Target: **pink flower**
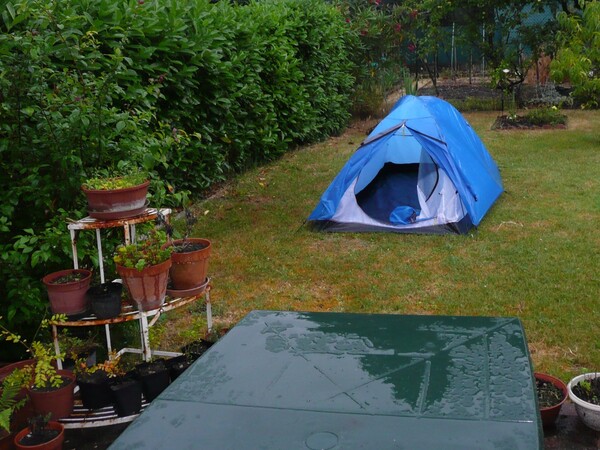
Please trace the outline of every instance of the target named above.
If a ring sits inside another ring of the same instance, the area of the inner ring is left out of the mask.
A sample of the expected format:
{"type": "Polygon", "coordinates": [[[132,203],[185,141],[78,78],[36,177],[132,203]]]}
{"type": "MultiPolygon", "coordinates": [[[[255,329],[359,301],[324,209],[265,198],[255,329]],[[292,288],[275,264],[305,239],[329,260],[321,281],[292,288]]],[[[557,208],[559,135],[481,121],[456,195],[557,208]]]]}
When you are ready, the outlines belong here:
{"type": "Polygon", "coordinates": [[[410,13],[410,18],[412,19],[416,19],[418,15],[418,11],[416,10],[412,10],[410,13]]]}
{"type": "Polygon", "coordinates": [[[362,29],[364,30],[360,30],[362,31],[360,32],[362,36],[366,36],[368,34],[368,30],[366,29],[362,29]]]}
{"type": "Polygon", "coordinates": [[[416,49],[416,45],[412,42],[410,42],[407,47],[410,53],[414,52],[416,49]]]}
{"type": "Polygon", "coordinates": [[[350,23],[351,21],[351,19],[350,18],[346,18],[346,23],[350,23]]]}
{"type": "Polygon", "coordinates": [[[397,32],[400,32],[402,28],[402,25],[399,23],[398,23],[394,26],[394,30],[397,32]]]}

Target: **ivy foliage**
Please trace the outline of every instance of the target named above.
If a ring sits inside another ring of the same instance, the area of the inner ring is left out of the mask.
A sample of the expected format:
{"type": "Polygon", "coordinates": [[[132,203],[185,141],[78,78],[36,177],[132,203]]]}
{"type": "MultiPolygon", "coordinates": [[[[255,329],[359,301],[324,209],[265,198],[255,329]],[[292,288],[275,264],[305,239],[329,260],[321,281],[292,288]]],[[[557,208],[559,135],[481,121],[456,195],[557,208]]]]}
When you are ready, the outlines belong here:
{"type": "MultiPolygon", "coordinates": [[[[353,38],[341,13],[332,5],[319,0],[273,0],[237,5],[226,2],[162,0],[0,0],[0,277],[6,282],[0,287],[1,313],[13,328],[37,321],[47,307],[40,279],[45,273],[71,266],[71,247],[65,221],[86,216],[82,184],[99,171],[142,170],[149,175],[152,206],[180,206],[189,192],[196,195],[235,172],[277,157],[294,145],[311,142],[342,130],[349,118],[349,100],[354,80],[348,49],[353,38]]],[[[97,264],[92,236],[79,235],[79,254],[83,266],[97,264]]]]}

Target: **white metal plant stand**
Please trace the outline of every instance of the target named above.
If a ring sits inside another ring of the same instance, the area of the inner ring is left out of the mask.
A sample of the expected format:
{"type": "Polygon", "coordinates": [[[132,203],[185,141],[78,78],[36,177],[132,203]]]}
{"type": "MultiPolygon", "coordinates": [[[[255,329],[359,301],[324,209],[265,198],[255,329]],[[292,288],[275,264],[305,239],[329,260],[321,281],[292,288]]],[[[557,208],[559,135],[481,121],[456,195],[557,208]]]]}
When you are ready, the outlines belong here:
{"type": "MultiPolygon", "coordinates": [[[[210,297],[211,283],[208,277],[203,285],[194,290],[193,295],[182,297],[175,297],[167,296],[163,305],[156,309],[149,311],[140,311],[130,305],[123,305],[119,316],[108,319],[98,319],[92,315],[75,320],[51,322],[53,339],[56,355],[60,354],[58,327],[77,327],[104,326],[106,338],[107,352],[112,353],[112,346],[110,330],[110,325],[138,320],[140,328],[140,348],[124,348],[117,351],[117,355],[125,353],[136,353],[141,355],[146,362],[154,356],[174,357],[182,353],[150,349],[149,330],[157,321],[161,314],[194,302],[203,297],[205,302],[206,309],[207,329],[209,333],[212,329],[212,311],[210,297]]],[[[80,230],[95,230],[96,235],[100,281],[105,283],[101,230],[105,229],[122,227],[124,231],[124,241],[126,245],[135,242],[136,232],[136,225],[154,220],[161,214],[167,219],[171,213],[169,208],[161,209],[147,208],[143,214],[132,218],[112,220],[100,220],[89,217],[67,223],[71,238],[74,269],[79,268],[77,246],[77,240],[80,230]]],[[[86,410],[76,403],[74,412],[72,416],[61,421],[66,428],[77,428],[98,427],[132,421],[137,415],[121,418],[116,416],[111,406],[97,411],[86,410]]],[[[62,360],[57,360],[58,369],[62,369],[62,360]]]]}

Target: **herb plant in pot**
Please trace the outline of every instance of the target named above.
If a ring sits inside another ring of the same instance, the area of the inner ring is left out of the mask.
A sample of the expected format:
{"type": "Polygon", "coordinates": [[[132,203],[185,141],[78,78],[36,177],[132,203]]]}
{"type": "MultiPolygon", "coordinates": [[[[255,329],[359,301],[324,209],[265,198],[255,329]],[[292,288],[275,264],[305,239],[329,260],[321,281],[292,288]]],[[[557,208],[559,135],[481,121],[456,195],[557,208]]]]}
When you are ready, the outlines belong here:
{"type": "Polygon", "coordinates": [[[88,179],[82,186],[82,190],[85,194],[88,202],[88,213],[91,217],[102,220],[111,220],[127,218],[137,216],[145,211],[147,204],[147,196],[149,183],[145,174],[140,172],[133,172],[122,176],[106,177],[96,177],[88,179]]]}
{"type": "Polygon", "coordinates": [[[51,415],[38,415],[32,418],[29,422],[29,426],[17,433],[14,439],[14,444],[17,449],[40,450],[62,450],[64,441],[64,426],[59,422],[53,421],[49,421],[51,415]]]}
{"type": "Polygon", "coordinates": [[[71,371],[63,370],[59,370],[55,367],[55,363],[57,356],[52,354],[51,350],[39,342],[32,342],[32,353],[36,361],[34,365],[20,369],[27,371],[30,375],[30,381],[27,386],[27,392],[35,411],[39,414],[50,414],[50,420],[56,420],[70,416],[73,409],[74,399],[75,377],[71,371]]]}
{"type": "MultiPolygon", "coordinates": [[[[18,372],[23,381],[23,387],[27,389],[27,394],[31,401],[33,409],[37,414],[45,415],[50,414],[50,421],[70,416],[73,411],[75,379],[73,372],[64,370],[57,370],[56,365],[57,357],[62,359],[65,355],[56,355],[50,347],[43,344],[39,341],[33,341],[30,346],[19,336],[1,327],[1,334],[7,341],[21,344],[26,347],[33,357],[33,362],[15,370],[18,372]]],[[[53,316],[52,320],[59,320],[65,316],[53,316]]],[[[43,321],[42,326],[48,323],[43,321]]]]}
{"type": "Polygon", "coordinates": [[[172,265],[170,269],[170,280],[171,286],[170,295],[177,295],[181,296],[194,295],[198,290],[202,290],[206,284],[208,269],[208,263],[211,252],[211,241],[201,238],[192,238],[188,237],[191,233],[192,227],[196,220],[192,212],[187,208],[185,209],[186,231],[185,237],[181,239],[171,240],[173,228],[167,225],[167,233],[169,236],[169,241],[166,245],[172,248],[173,252],[171,257],[172,261],[172,265]]]}
{"type": "Polygon", "coordinates": [[[111,380],[124,374],[119,365],[120,357],[113,353],[107,361],[88,367],[85,360],[78,360],[75,371],[77,379],[77,383],[80,389],[80,395],[84,408],[91,409],[99,409],[111,405],[113,401],[110,385],[111,385],[111,380]]]}
{"type": "Polygon", "coordinates": [[[171,248],[163,248],[166,241],[166,234],[162,231],[152,229],[146,237],[140,242],[118,247],[114,259],[117,271],[121,277],[131,297],[141,311],[150,311],[159,307],[163,304],[167,289],[169,270],[171,266],[171,248]]]}
{"type": "Polygon", "coordinates": [[[579,375],[570,380],[567,386],[569,397],[574,404],[578,415],[585,425],[597,431],[600,431],[600,372],[592,372],[579,375]]]}
{"type": "Polygon", "coordinates": [[[77,315],[84,314],[88,309],[88,303],[85,295],[90,285],[92,274],[91,270],[83,269],[69,269],[51,273],[45,276],[42,281],[46,287],[51,309],[53,314],[77,315]]]}
{"type": "Polygon", "coordinates": [[[536,372],[534,375],[535,378],[541,417],[544,426],[550,426],[554,424],[562,406],[568,395],[567,385],[559,379],[550,375],[536,372]]]}
{"type": "Polygon", "coordinates": [[[173,247],[172,260],[172,265],[170,271],[171,284],[174,291],[182,291],[187,292],[199,288],[205,284],[208,270],[208,261],[211,250],[211,243],[209,240],[200,238],[186,238],[184,239],[176,240],[169,244],[173,247]]]}

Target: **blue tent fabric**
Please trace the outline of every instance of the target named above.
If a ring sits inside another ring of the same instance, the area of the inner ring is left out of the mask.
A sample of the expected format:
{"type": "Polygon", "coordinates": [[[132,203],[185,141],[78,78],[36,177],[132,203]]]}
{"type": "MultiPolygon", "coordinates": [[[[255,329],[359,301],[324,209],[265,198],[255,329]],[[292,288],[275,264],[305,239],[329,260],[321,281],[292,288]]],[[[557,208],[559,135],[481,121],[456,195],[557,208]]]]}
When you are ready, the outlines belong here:
{"type": "MultiPolygon", "coordinates": [[[[461,114],[450,104],[435,97],[405,96],[399,100],[388,115],[375,128],[362,145],[352,156],[324,193],[308,220],[319,229],[326,223],[330,225],[344,195],[350,186],[355,182],[355,195],[366,188],[386,162],[405,163],[415,162],[415,147],[414,140],[418,143],[440,170],[444,172],[454,185],[466,213],[466,221],[475,226],[479,224],[487,212],[503,191],[501,177],[497,166],[481,140],[461,114]],[[405,136],[410,136],[411,146],[405,136]]],[[[339,229],[357,231],[373,231],[373,223],[363,227],[359,224],[340,224],[339,229]]],[[[386,227],[383,231],[402,231],[403,223],[399,220],[397,229],[386,227]]],[[[409,206],[415,209],[415,205],[398,204],[397,206],[409,206]]]]}

